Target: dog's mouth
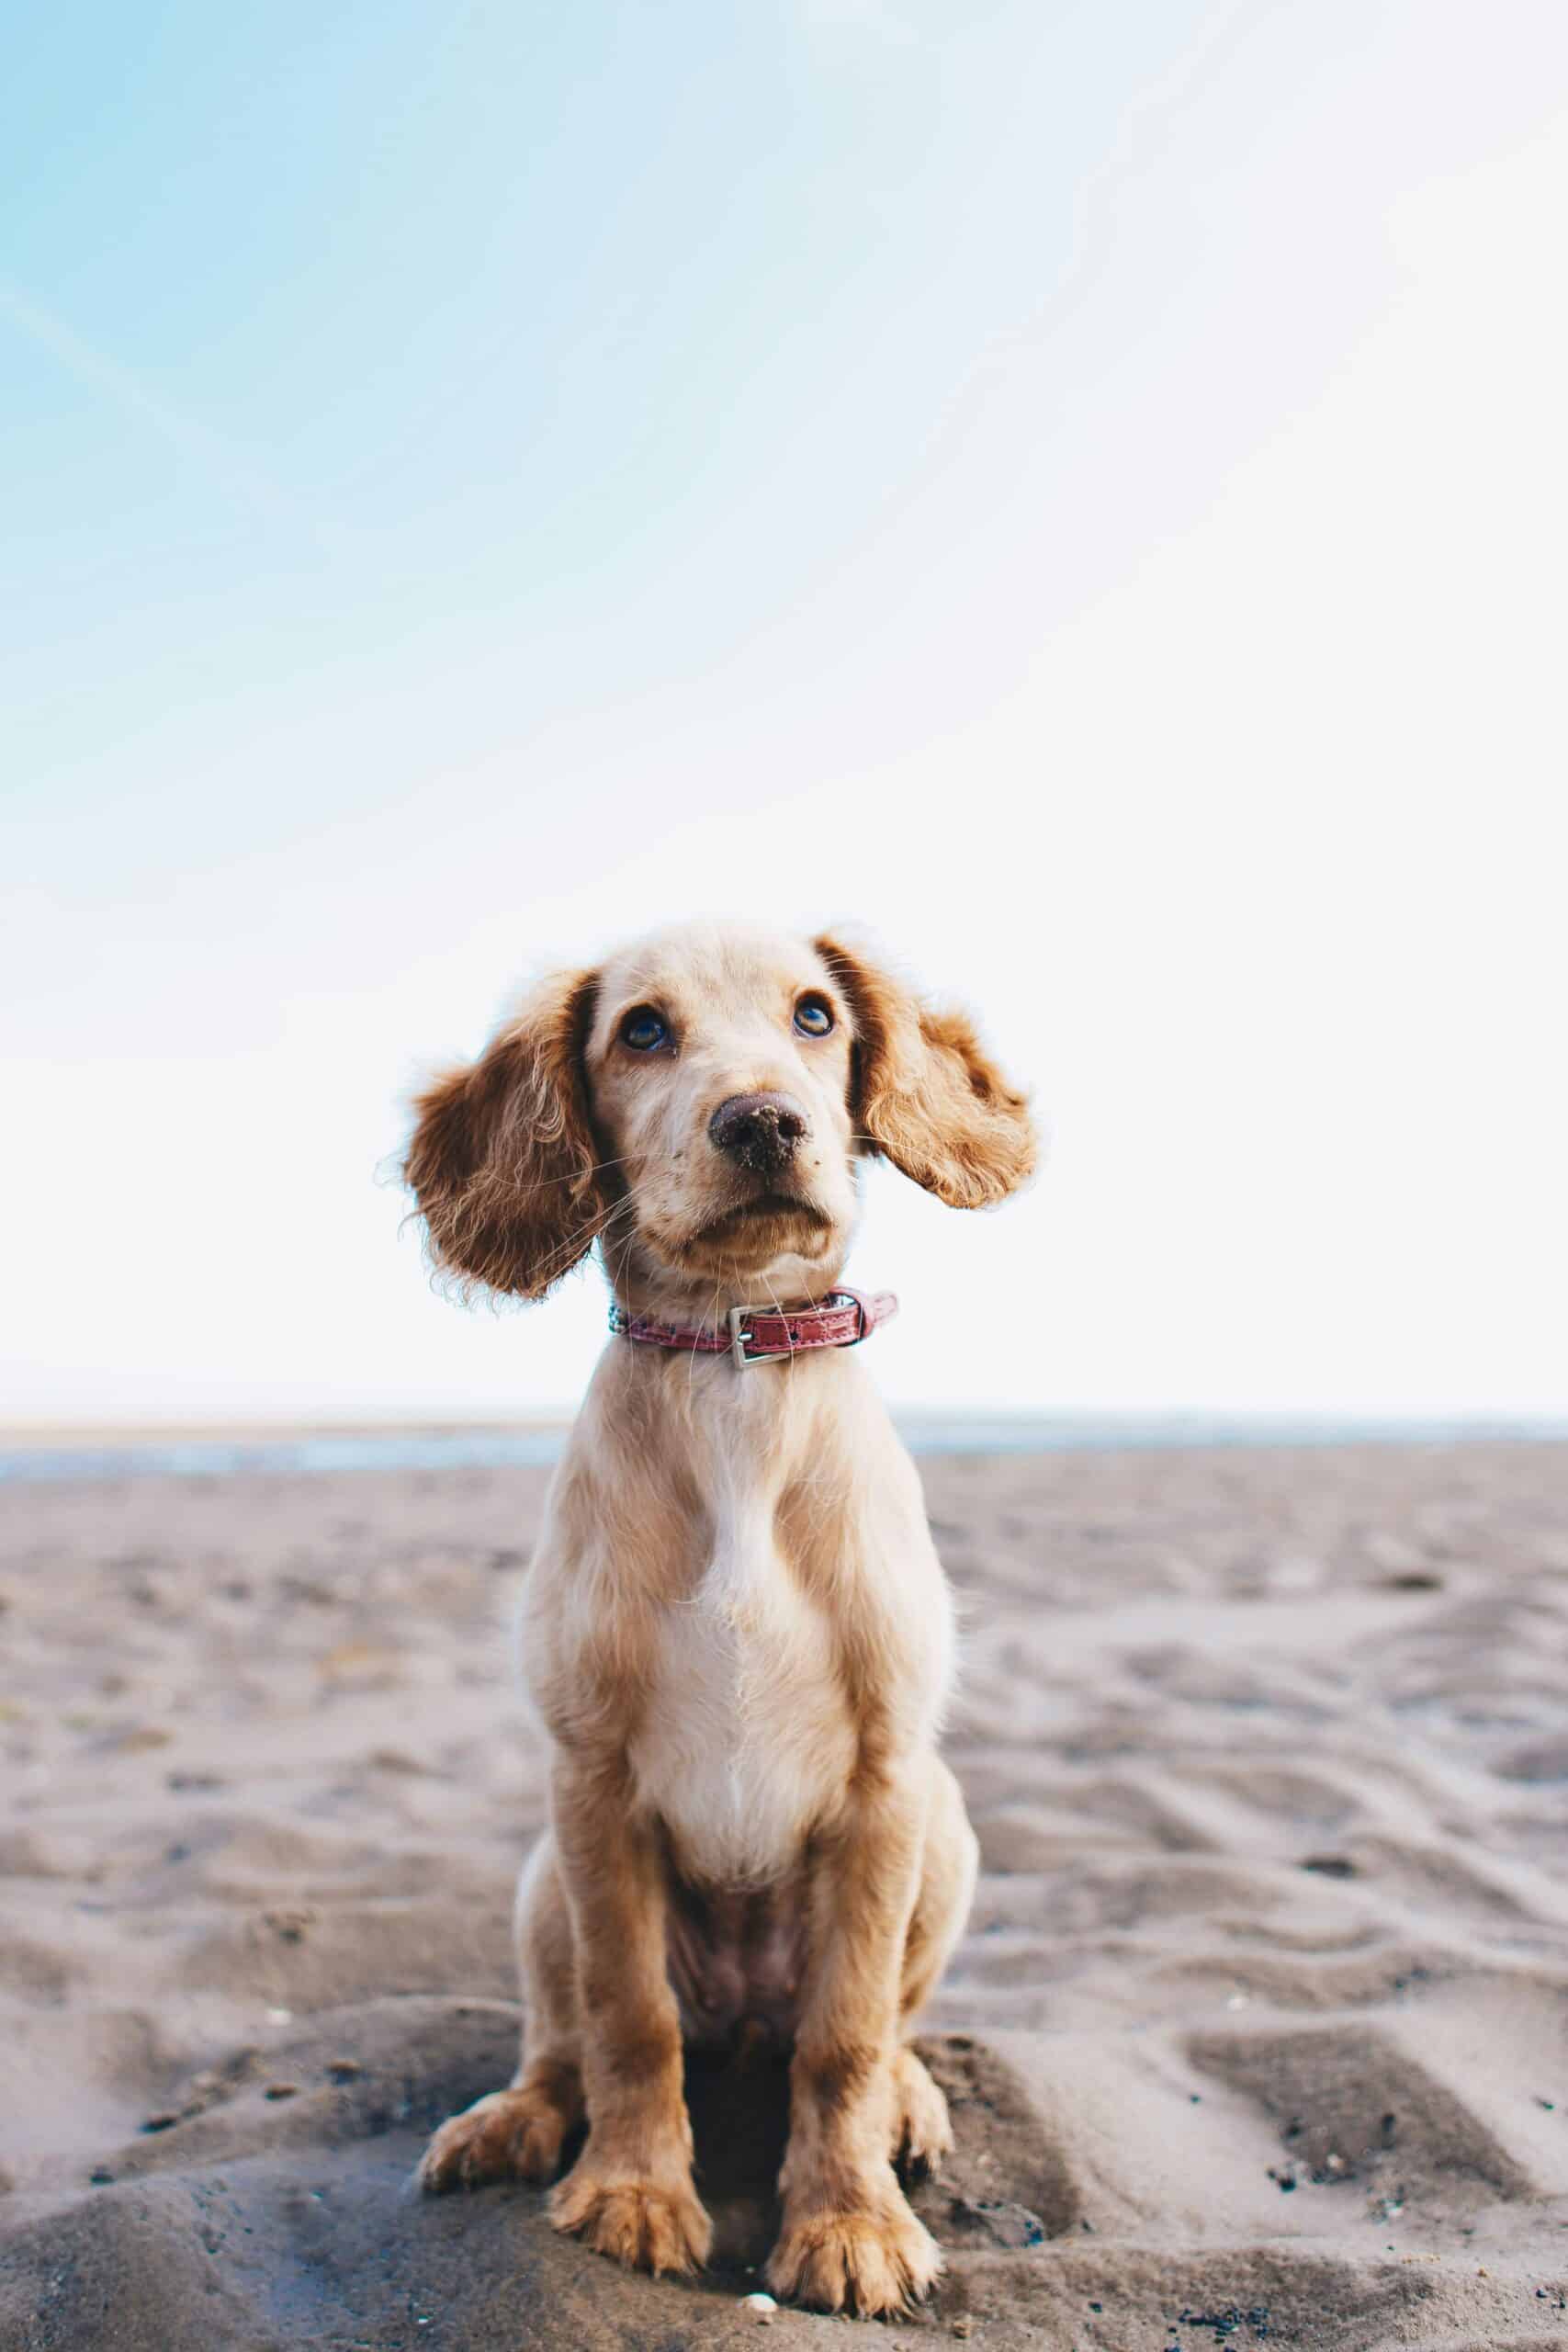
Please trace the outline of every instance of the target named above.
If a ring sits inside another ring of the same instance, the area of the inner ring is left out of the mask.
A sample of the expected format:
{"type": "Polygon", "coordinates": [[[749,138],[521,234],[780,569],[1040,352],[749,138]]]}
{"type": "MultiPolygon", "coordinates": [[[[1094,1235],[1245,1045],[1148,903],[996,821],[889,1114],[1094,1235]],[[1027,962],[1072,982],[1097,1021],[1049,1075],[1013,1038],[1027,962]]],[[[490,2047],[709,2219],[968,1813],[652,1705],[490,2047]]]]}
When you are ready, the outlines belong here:
{"type": "Polygon", "coordinates": [[[710,1245],[734,1239],[739,1236],[773,1225],[800,1224],[818,1232],[829,1229],[833,1222],[828,1213],[808,1198],[770,1190],[737,1204],[699,1228],[694,1238],[697,1245],[710,1245]]]}

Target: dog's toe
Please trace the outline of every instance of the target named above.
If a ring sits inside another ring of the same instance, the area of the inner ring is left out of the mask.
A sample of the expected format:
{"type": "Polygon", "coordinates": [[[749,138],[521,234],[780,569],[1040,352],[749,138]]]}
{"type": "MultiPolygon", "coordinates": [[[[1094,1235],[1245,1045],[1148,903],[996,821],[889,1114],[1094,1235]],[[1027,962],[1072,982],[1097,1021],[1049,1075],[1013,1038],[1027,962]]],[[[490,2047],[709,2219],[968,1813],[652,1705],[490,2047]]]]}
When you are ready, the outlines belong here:
{"type": "Polygon", "coordinates": [[[872,2210],[819,2212],[786,2226],[766,2268],[768,2285],[774,2293],[831,2312],[850,2308],[863,2316],[888,2316],[907,2312],[928,2293],[942,2267],[940,2250],[899,2195],[879,2200],[872,2210]]]}
{"type": "Polygon", "coordinates": [[[691,2274],[701,2268],[708,2257],[713,2225],[690,2186],[670,2187],[600,2177],[580,2165],[551,2196],[550,2216],[556,2229],[580,2236],[593,2249],[634,2267],[658,2273],[691,2274]]]}
{"type": "Polygon", "coordinates": [[[908,2174],[934,2176],[954,2145],[946,2098],[918,2055],[906,2046],[898,2051],[896,2064],[897,2126],[893,2154],[908,2174]]]}
{"type": "Polygon", "coordinates": [[[534,2088],[514,2088],[488,2095],[441,2126],[432,2138],[419,2167],[420,2185],[430,2193],[510,2178],[540,2183],[556,2171],[570,2117],[558,2102],[534,2088]]]}

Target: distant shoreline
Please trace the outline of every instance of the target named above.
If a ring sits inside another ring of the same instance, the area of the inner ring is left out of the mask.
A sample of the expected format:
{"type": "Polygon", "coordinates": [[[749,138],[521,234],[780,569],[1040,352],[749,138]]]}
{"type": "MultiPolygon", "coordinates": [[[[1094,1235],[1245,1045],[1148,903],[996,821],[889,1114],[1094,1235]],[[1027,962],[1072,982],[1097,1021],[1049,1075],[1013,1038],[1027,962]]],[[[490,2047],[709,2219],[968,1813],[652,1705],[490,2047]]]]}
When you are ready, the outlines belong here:
{"type": "Polygon", "coordinates": [[[200,1443],[243,1444],[296,1442],[317,1439],[350,1439],[505,1435],[520,1431],[568,1430],[573,1415],[568,1413],[493,1420],[428,1418],[330,1420],[262,1419],[221,1421],[0,1423],[0,1454],[27,1449],[116,1450],[150,1445],[200,1443]]]}
{"type": "MultiPolygon", "coordinates": [[[[549,1465],[559,1456],[570,1420],[554,1418],[504,1422],[224,1423],[74,1427],[65,1424],[0,1428],[0,1485],[75,1482],[93,1483],[143,1476],[304,1476],[361,1471],[549,1465]]],[[[1568,1443],[1568,1421],[1511,1419],[1344,1419],[1309,1416],[1169,1415],[961,1415],[912,1411],[895,1415],[900,1432],[916,1454],[1011,1454],[1130,1451],[1568,1443]]]]}

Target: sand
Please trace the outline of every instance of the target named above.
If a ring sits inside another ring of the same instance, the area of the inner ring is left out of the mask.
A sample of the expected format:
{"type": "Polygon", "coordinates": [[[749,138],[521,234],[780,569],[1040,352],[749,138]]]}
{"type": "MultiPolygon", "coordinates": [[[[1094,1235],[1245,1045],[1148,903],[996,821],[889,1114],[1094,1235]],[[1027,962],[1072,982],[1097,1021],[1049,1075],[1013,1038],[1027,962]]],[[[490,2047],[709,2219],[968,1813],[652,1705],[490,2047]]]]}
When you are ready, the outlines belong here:
{"type": "MultiPolygon", "coordinates": [[[[945,2176],[916,2194],[949,2264],[934,2305],[873,2341],[1126,2352],[1291,2346],[1470,2352],[1568,2341],[1568,1447],[1524,1444],[936,1458],[923,1464],[932,1520],[967,1612],[967,1684],[948,1741],[985,1848],[976,1913],[923,2043],[952,2099],[959,2148],[945,2176]]],[[[422,2201],[408,2184],[426,2132],[511,2070],[516,2018],[507,1915],[517,1859],[541,1817],[540,1758],[511,1692],[505,1621],[537,1519],[544,1473],[497,1469],[29,1486],[1,1497],[0,2346],[130,2352],[570,2347],[581,2352],[840,2343],[850,2322],[749,2309],[782,2120],[776,2079],[694,2084],[700,2151],[725,2259],[696,2287],[633,2278],[549,2232],[538,2194],[516,2187],[422,2201]]]]}

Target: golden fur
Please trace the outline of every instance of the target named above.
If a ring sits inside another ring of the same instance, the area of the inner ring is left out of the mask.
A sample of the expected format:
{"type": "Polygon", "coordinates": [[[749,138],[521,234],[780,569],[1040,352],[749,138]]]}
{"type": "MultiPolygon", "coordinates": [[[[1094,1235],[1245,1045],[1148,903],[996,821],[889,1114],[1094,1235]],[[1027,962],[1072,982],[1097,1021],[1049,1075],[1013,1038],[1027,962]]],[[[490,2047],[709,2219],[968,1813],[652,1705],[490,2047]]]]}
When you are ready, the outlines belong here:
{"type": "MultiPolygon", "coordinates": [[[[771,2033],[792,2047],[790,2138],[780,2181],[783,2224],[766,2274],[773,2291],[832,2310],[893,2312],[930,2289],[940,2257],[899,2188],[896,2161],[935,2165],[950,2143],[944,2101],[907,2040],[967,1915],[975,1841],[935,1739],[953,1670],[952,1609],[914,1472],[854,1352],[826,1351],[740,1374],[727,1354],[697,1356],[610,1341],[558,1473],[523,1604],[523,1670],[552,1741],[551,1826],[523,1871],[516,1919],[526,2027],[517,2077],[437,2132],[421,2168],[426,2187],[555,2173],[566,2138],[586,2118],[587,2143],[550,2202],[556,2225],[651,2270],[694,2270],[709,2252],[682,2093],[682,2044],[771,2033]]],[[[597,1241],[617,1298],[628,1309],[720,1329],[731,1305],[817,1303],[833,1288],[853,1235],[858,1159],[873,1150],[956,1206],[998,1202],[1029,1177],[1036,1148],[1024,1101],[986,1058],[965,1020],[932,1012],[866,957],[843,945],[703,926],[664,934],[538,990],[478,1060],[426,1091],[406,1163],[437,1265],[460,1282],[538,1298],[597,1241]],[[753,1092],[787,1096],[804,1131],[785,1167],[761,1176],[718,1147],[708,1124],[720,1105],[753,1092]],[[637,1052],[621,1032],[641,1007],[660,1013],[668,1040],[637,1052]],[[803,1003],[825,1005],[832,1027],[806,1036],[795,1018],[803,1003]]]]}

